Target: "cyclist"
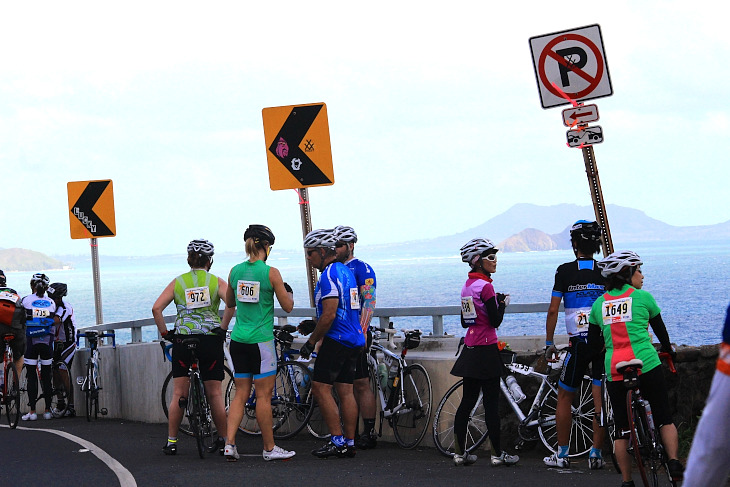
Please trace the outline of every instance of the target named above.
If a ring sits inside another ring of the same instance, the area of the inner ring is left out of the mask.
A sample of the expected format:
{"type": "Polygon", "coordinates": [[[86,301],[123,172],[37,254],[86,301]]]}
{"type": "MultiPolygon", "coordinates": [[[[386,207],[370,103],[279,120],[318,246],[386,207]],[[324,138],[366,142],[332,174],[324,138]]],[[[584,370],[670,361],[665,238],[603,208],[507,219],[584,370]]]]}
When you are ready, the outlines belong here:
{"type": "MultiPolygon", "coordinates": [[[[63,362],[57,373],[57,379],[62,381],[68,394],[68,407],[64,415],[71,417],[76,415],[74,406],[73,389],[71,385],[69,373],[76,349],[75,339],[76,331],[73,308],[64,298],[67,294],[67,285],[63,283],[53,283],[48,289],[47,295],[57,304],[54,319],[56,326],[54,352],[54,362],[63,362]]],[[[59,409],[64,410],[66,398],[59,398],[59,409]]]]}
{"type": "Polygon", "coordinates": [[[592,353],[606,347],[605,366],[607,373],[607,389],[612,403],[616,428],[615,453],[623,478],[623,487],[632,487],[631,470],[632,461],[628,451],[628,418],[626,408],[620,406],[626,403],[626,390],[622,381],[624,377],[616,371],[616,363],[637,358],[644,362],[639,377],[642,397],[650,402],[655,424],[659,427],[661,437],[669,459],[668,465],[672,478],[679,481],[683,475],[683,467],[678,458],[678,432],[672,421],[664,378],[659,357],[652,343],[648,328],[649,324],[662,345],[660,350],[674,355],[666,328],[655,300],[649,292],[642,290],[644,276],[641,268],[642,262],[639,256],[631,251],[618,251],[598,262],[605,279],[606,292],[594,302],[589,317],[588,347],[592,353]],[[604,309],[618,311],[618,313],[604,313],[604,309]]]}
{"type": "MultiPolygon", "coordinates": [[[[263,448],[262,456],[265,461],[292,458],[296,453],[275,445],[273,434],[273,422],[271,402],[277,371],[277,358],[273,331],[274,321],[274,295],[285,312],[291,312],[294,303],[292,289],[283,280],[279,270],[265,263],[275,242],[275,236],[269,228],[263,225],[252,224],[244,232],[245,248],[248,259],[232,268],[228,280],[229,285],[225,300],[229,310],[236,310],[236,320],[231,335],[230,352],[233,363],[236,393],[230,406],[227,426],[228,438],[224,453],[227,461],[236,461],[239,457],[235,441],[236,433],[243,417],[245,404],[250,394],[252,383],[255,387],[256,399],[256,419],[262,432],[263,448]]],[[[228,328],[229,319],[223,322],[224,329],[228,328]]]]}
{"type": "Polygon", "coordinates": [[[684,478],[683,487],[719,487],[727,485],[728,474],[730,474],[730,451],[727,442],[730,437],[730,307],[728,307],[722,335],[722,342],[716,368],[708,398],[697,427],[687,463],[687,467],[684,478]]]}
{"type": "Polygon", "coordinates": [[[27,386],[30,411],[20,418],[25,421],[33,421],[37,420],[36,405],[38,397],[38,388],[37,363],[41,362],[41,377],[43,394],[45,405],[44,419],[52,419],[51,406],[53,346],[54,332],[53,328],[54,322],[53,318],[56,308],[54,301],[46,296],[50,280],[45,274],[37,273],[32,276],[30,283],[32,293],[23,298],[22,303],[26,313],[26,324],[27,346],[24,361],[27,371],[27,386]]]}
{"type": "Polygon", "coordinates": [[[377,432],[375,431],[376,401],[370,382],[370,378],[367,355],[372,341],[372,334],[369,327],[376,304],[376,276],[371,266],[354,256],[354,247],[357,240],[357,236],[353,228],[346,226],[338,226],[334,228],[337,239],[336,250],[337,260],[348,267],[355,277],[360,303],[360,326],[366,335],[366,346],[363,350],[357,362],[353,385],[354,395],[363,419],[364,432],[356,441],[356,447],[360,449],[368,449],[375,448],[377,444],[377,432]]]}
{"type": "Polygon", "coordinates": [[[462,261],[470,266],[468,277],[461,291],[462,310],[461,315],[462,327],[468,328],[464,340],[465,345],[451,371],[452,375],[463,378],[463,396],[454,418],[454,432],[456,439],[454,459],[454,465],[468,465],[476,462],[477,456],[464,451],[469,417],[477,401],[481,389],[483,396],[486,423],[490,440],[494,453],[491,457],[491,465],[515,465],[519,460],[518,456],[509,454],[501,449],[500,436],[500,419],[498,409],[500,390],[500,378],[504,370],[498,349],[498,339],[496,331],[502,321],[506,307],[509,303],[509,295],[494,292],[491,275],[497,270],[497,250],[491,240],[479,238],[468,241],[460,250],[462,261]]]}
{"type": "Polygon", "coordinates": [[[311,335],[301,348],[301,357],[309,358],[317,342],[322,339],[313,371],[313,391],[331,436],[330,441],[311,453],[319,458],[356,456],[354,439],[358,414],[356,401],[353,392],[353,382],[357,360],[365,345],[365,338],[360,324],[359,303],[355,278],[347,267],[336,260],[336,250],[337,237],[333,229],[324,230],[320,229],[308,232],[303,243],[309,264],[320,271],[321,275],[315,289],[316,323],[313,330],[300,329],[302,333],[311,335]],[[339,411],[332,394],[333,383],[340,401],[339,411]]]}
{"type": "MultiPolygon", "coordinates": [[[[12,315],[7,317],[6,323],[0,323],[0,337],[7,335],[12,335],[15,337],[10,343],[13,355],[17,377],[20,377],[24,360],[24,355],[26,347],[25,322],[26,318],[25,311],[23,310],[19,296],[16,290],[8,287],[4,272],[0,269],[0,299],[12,302],[15,306],[15,310],[12,315]]],[[[0,378],[0,385],[2,385],[4,378],[0,378]]]]}
{"type": "MultiPolygon", "coordinates": [[[[570,237],[573,250],[576,257],[574,261],[562,264],[556,270],[554,284],[546,321],[546,341],[545,358],[554,363],[557,350],[554,344],[554,336],[561,300],[565,300],[565,319],[566,331],[570,338],[570,349],[564,361],[559,383],[556,413],[556,425],[558,440],[558,451],[543,459],[546,466],[565,468],[570,467],[569,454],[569,447],[572,418],[572,402],[583,378],[586,368],[592,363],[593,395],[595,411],[600,411],[601,403],[601,382],[603,374],[603,358],[600,354],[594,357],[589,356],[586,344],[588,332],[588,316],[594,301],[604,293],[604,279],[593,256],[600,251],[601,237],[601,227],[595,222],[580,219],[570,228],[570,237]]],[[[605,429],[599,426],[598,415],[593,416],[593,444],[589,456],[589,469],[600,469],[605,465],[601,449],[605,436],[605,429]]]]}
{"type": "MultiPolygon", "coordinates": [[[[220,301],[225,299],[227,288],[225,281],[209,272],[213,263],[214,245],[205,239],[191,240],[187,247],[187,261],[191,271],[178,276],[169,283],[153,305],[152,314],[161,337],[172,342],[173,395],[168,408],[168,440],[162,449],[165,455],[177,455],[177,435],[185,410],[179,406],[181,398],[187,399],[190,384],[188,373],[192,353],[182,344],[184,338],[192,336],[200,339],[200,345],[196,351],[206,396],[210,405],[212,417],[218,432],[224,432],[226,427],[226,415],[221,386],[224,375],[224,347],[225,331],[221,329],[219,310],[220,301]],[[173,330],[168,330],[163,317],[163,310],[174,301],[177,314],[173,330]]],[[[212,452],[224,448],[225,440],[219,437],[208,451],[212,452]]],[[[230,319],[231,311],[226,310],[223,317],[230,319]]]]}

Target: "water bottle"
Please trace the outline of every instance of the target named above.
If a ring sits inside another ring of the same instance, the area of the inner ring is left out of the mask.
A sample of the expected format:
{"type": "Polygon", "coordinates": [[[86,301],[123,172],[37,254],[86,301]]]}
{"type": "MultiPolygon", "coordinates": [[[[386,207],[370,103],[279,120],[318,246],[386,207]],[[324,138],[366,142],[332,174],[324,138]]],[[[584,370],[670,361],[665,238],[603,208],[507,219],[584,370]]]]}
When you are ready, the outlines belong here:
{"type": "Polygon", "coordinates": [[[386,365],[383,363],[378,363],[378,371],[377,373],[380,384],[381,389],[386,390],[388,382],[388,373],[386,365]]]}
{"type": "Polygon", "coordinates": [[[397,375],[399,363],[397,360],[393,359],[388,370],[388,374],[387,383],[388,389],[391,390],[397,386],[397,375]]]}
{"type": "Polygon", "coordinates": [[[510,392],[512,396],[516,403],[521,403],[526,397],[518,383],[513,375],[510,375],[506,377],[505,381],[510,392]]]}

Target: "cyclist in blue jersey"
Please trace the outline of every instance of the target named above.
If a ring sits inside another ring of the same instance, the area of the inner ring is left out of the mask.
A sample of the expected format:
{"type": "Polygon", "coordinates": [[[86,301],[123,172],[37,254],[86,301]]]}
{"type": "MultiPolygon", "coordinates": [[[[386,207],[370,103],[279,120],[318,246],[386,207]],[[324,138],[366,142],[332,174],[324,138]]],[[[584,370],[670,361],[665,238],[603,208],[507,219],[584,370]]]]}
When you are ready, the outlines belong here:
{"type": "Polygon", "coordinates": [[[683,487],[721,487],[727,485],[730,468],[730,449],[727,442],[730,437],[730,305],[727,310],[722,336],[722,342],[720,346],[720,352],[710,391],[694,436],[684,476],[683,487]]]}
{"type": "Polygon", "coordinates": [[[337,260],[347,266],[354,275],[357,284],[360,301],[360,324],[363,331],[366,335],[366,346],[358,359],[353,385],[355,398],[358,405],[360,414],[363,418],[364,432],[356,441],[356,447],[360,449],[368,449],[375,448],[377,444],[377,434],[375,430],[376,402],[371,383],[367,358],[372,339],[372,334],[369,327],[376,304],[376,276],[371,266],[354,256],[354,247],[357,240],[357,236],[353,228],[346,226],[336,226],[335,231],[338,240],[336,247],[337,260]]]}
{"type": "Polygon", "coordinates": [[[52,419],[51,407],[53,345],[54,329],[53,315],[56,309],[55,303],[45,295],[51,280],[43,273],[36,273],[31,277],[30,286],[33,293],[24,297],[22,303],[26,313],[26,324],[27,346],[24,359],[27,375],[27,386],[30,411],[20,418],[25,421],[33,421],[37,420],[36,404],[38,396],[38,379],[36,368],[39,360],[41,364],[41,378],[45,409],[43,418],[48,420],[52,419]]]}
{"type": "MultiPolygon", "coordinates": [[[[553,290],[546,321],[546,343],[545,356],[548,361],[554,361],[557,350],[554,344],[554,337],[561,301],[565,301],[565,323],[570,342],[570,349],[564,361],[559,382],[556,416],[558,451],[544,459],[545,466],[566,468],[570,466],[569,447],[572,419],[572,403],[589,364],[592,364],[593,394],[595,411],[600,411],[601,403],[601,381],[603,373],[603,355],[594,356],[588,352],[587,344],[588,328],[588,317],[594,301],[604,293],[604,278],[593,257],[600,249],[602,228],[595,222],[580,219],[570,229],[571,242],[576,260],[560,265],[556,271],[553,290]]],[[[601,469],[605,464],[602,455],[602,446],[605,436],[605,429],[599,426],[598,417],[593,415],[593,444],[589,456],[589,469],[601,469]]]]}
{"type": "Polygon", "coordinates": [[[301,356],[306,359],[310,356],[316,343],[322,339],[313,371],[313,391],[331,435],[330,441],[322,447],[312,452],[316,457],[325,458],[332,456],[343,457],[355,457],[354,438],[358,413],[353,391],[353,383],[357,359],[365,345],[365,340],[360,323],[357,283],[350,270],[336,259],[336,249],[337,238],[333,229],[310,231],[304,240],[308,263],[320,271],[321,275],[315,289],[316,324],[309,338],[301,348],[301,356]],[[339,411],[332,394],[333,384],[340,400],[339,411]]]}

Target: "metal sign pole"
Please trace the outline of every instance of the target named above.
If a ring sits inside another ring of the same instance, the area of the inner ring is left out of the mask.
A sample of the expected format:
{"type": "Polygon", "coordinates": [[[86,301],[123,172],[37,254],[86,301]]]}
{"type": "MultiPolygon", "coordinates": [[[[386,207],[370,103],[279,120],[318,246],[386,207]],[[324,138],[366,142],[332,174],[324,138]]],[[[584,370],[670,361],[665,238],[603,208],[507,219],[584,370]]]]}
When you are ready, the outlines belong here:
{"type": "Polygon", "coordinates": [[[602,193],[600,183],[593,147],[589,145],[582,148],[583,156],[596,218],[597,221],[603,230],[602,237],[602,247],[604,257],[614,252],[613,247],[610,229],[602,193]]]}
{"type": "MultiPolygon", "coordinates": [[[[300,197],[300,208],[303,238],[310,232],[312,231],[312,226],[308,194],[307,188],[302,188],[298,190],[300,197]]],[[[315,303],[314,296],[314,292],[317,282],[315,269],[310,265],[306,258],[306,249],[305,252],[305,261],[307,269],[308,283],[310,299],[310,306],[314,307],[315,303]]]]}
{"type": "Polygon", "coordinates": [[[103,323],[102,305],[100,285],[98,250],[97,238],[91,238],[90,241],[91,248],[92,268],[94,290],[95,300],[96,320],[97,326],[103,323]]]}

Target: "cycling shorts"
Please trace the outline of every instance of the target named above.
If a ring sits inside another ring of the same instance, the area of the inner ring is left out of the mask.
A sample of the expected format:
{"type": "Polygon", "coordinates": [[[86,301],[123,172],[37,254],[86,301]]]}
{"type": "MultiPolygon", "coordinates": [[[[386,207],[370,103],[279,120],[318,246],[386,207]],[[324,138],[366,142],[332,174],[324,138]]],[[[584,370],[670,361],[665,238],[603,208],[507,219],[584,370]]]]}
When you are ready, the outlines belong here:
{"type": "Polygon", "coordinates": [[[196,338],[200,340],[200,343],[195,351],[196,358],[198,358],[201,378],[203,381],[212,380],[222,381],[224,377],[224,363],[223,340],[221,337],[213,335],[201,335],[175,335],[172,340],[172,372],[174,378],[183,377],[187,377],[189,367],[192,357],[192,351],[187,349],[187,346],[182,344],[182,341],[187,338],[196,338]]]}
{"type": "Polygon", "coordinates": [[[52,347],[45,343],[39,343],[33,344],[32,341],[27,341],[27,345],[24,360],[25,365],[36,366],[40,359],[41,366],[52,365],[53,359],[53,354],[52,347]]]}
{"type": "Polygon", "coordinates": [[[367,335],[367,346],[362,351],[359,355],[357,359],[355,372],[354,376],[354,380],[366,378],[369,378],[370,374],[369,373],[368,356],[371,344],[372,344],[372,333],[368,328],[367,335]]]}
{"type": "MultiPolygon", "coordinates": [[[[648,372],[639,375],[639,386],[642,398],[650,402],[654,422],[657,427],[673,423],[662,367],[658,366],[648,372]]],[[[622,381],[607,381],[606,385],[611,402],[616,427],[614,434],[615,439],[628,438],[629,430],[627,407],[627,390],[622,381]]]]}
{"type": "Polygon", "coordinates": [[[76,345],[74,341],[69,341],[65,342],[59,341],[55,342],[54,351],[54,362],[61,362],[65,363],[67,367],[70,367],[73,361],[75,354],[76,349],[76,345]]]}
{"type": "Polygon", "coordinates": [[[233,364],[235,378],[250,378],[257,379],[269,376],[275,375],[277,368],[277,359],[274,340],[260,343],[248,344],[231,340],[230,347],[230,353],[233,364]]]}
{"type": "Polygon", "coordinates": [[[329,337],[325,337],[322,342],[315,362],[313,376],[313,381],[328,384],[339,383],[352,384],[354,379],[357,360],[363,351],[363,347],[355,347],[351,348],[340,343],[329,337]]]}
{"type": "MultiPolygon", "coordinates": [[[[9,343],[13,354],[14,360],[20,359],[24,354],[26,350],[26,339],[25,330],[19,330],[3,324],[0,324],[0,339],[6,335],[13,335],[15,338],[9,343]]],[[[4,352],[4,343],[2,346],[4,352]]]]}
{"type": "Polygon", "coordinates": [[[578,338],[570,337],[570,347],[564,361],[560,378],[559,386],[565,390],[571,392],[575,392],[580,385],[582,380],[589,365],[591,365],[591,376],[594,385],[600,385],[604,370],[604,353],[590,355],[587,343],[578,338]]]}

